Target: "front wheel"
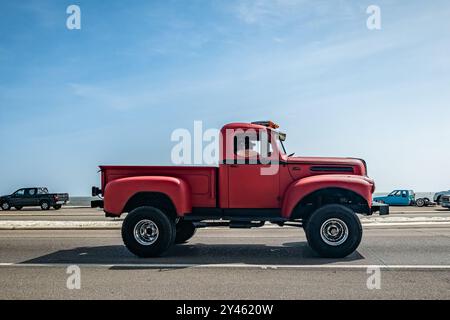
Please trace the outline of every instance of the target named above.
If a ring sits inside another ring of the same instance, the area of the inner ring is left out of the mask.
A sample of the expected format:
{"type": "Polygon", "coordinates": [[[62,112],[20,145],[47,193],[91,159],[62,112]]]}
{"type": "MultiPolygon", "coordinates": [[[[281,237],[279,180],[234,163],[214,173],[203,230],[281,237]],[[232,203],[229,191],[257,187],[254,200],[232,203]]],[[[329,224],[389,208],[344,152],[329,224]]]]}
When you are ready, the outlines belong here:
{"type": "Polygon", "coordinates": [[[196,228],[192,222],[188,221],[181,221],[177,223],[176,228],[176,234],[175,243],[177,244],[181,244],[186,242],[191,238],[193,237],[196,231],[196,228]]]}
{"type": "Polygon", "coordinates": [[[362,227],[359,219],[351,209],[341,205],[332,204],[321,207],[314,212],[308,220],[306,228],[306,237],[311,248],[322,257],[331,258],[343,258],[354,252],[360,244],[362,237],[362,227]]]}
{"type": "Polygon", "coordinates": [[[154,257],[162,255],[173,243],[175,238],[175,227],[174,222],[169,219],[162,211],[156,208],[148,206],[143,206],[131,211],[124,220],[122,227],[122,236],[124,243],[130,252],[140,257],[154,257]]]}
{"type": "Polygon", "coordinates": [[[3,202],[1,205],[2,210],[7,211],[11,209],[11,207],[9,203],[7,202],[3,202]]]}

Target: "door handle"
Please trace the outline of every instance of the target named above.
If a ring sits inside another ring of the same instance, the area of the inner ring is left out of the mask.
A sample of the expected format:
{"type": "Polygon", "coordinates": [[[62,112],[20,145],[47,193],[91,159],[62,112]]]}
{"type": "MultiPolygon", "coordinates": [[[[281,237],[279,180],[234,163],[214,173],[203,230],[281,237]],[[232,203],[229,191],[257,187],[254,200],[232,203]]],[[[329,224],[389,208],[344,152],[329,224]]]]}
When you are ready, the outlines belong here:
{"type": "Polygon", "coordinates": [[[302,169],[299,167],[293,167],[293,169],[291,170],[295,171],[299,171],[302,169]]]}

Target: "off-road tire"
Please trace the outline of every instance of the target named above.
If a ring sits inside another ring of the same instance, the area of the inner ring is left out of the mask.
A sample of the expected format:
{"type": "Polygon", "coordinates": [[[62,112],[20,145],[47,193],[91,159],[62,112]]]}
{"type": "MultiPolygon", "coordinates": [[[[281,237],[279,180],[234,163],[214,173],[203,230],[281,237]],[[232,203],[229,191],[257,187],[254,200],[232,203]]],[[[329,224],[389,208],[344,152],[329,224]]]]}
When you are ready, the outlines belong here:
{"type": "Polygon", "coordinates": [[[124,220],[122,227],[122,238],[127,249],[135,255],[143,258],[160,256],[173,244],[175,237],[175,224],[170,218],[159,209],[149,206],[142,206],[131,211],[124,220]],[[149,226],[156,226],[157,231],[157,235],[155,236],[148,235],[148,232],[142,233],[138,231],[144,229],[149,226]]]}
{"type": "Polygon", "coordinates": [[[359,219],[355,213],[350,209],[344,206],[335,204],[329,204],[318,209],[309,217],[306,229],[306,235],[309,245],[316,253],[325,258],[342,258],[347,256],[354,252],[360,244],[362,237],[362,227],[359,219]],[[331,234],[337,230],[337,235],[342,235],[342,237],[334,239],[334,235],[331,234]]]}
{"type": "Polygon", "coordinates": [[[192,222],[190,221],[181,221],[176,224],[176,231],[175,244],[181,244],[186,242],[193,237],[196,232],[196,228],[192,222]]]}

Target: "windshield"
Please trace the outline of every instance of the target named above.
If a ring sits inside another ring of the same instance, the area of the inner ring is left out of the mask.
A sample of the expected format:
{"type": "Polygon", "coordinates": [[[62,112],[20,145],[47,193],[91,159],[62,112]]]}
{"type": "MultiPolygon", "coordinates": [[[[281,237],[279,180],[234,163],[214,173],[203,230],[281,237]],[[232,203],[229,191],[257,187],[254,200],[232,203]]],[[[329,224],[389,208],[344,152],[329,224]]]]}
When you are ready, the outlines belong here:
{"type": "Polygon", "coordinates": [[[286,151],[283,141],[281,140],[279,134],[276,135],[277,146],[280,153],[284,155],[287,154],[286,151]]]}
{"type": "Polygon", "coordinates": [[[279,141],[280,146],[281,144],[280,152],[283,154],[287,154],[284,144],[280,139],[279,141]]]}

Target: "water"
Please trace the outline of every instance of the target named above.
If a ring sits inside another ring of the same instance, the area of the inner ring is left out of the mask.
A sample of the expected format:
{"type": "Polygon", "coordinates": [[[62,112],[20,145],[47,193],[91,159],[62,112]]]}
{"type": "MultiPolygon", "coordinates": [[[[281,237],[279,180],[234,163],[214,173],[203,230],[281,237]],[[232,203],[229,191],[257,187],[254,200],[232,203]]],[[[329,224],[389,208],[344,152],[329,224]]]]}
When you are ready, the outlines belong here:
{"type": "Polygon", "coordinates": [[[100,198],[95,197],[77,196],[70,196],[70,201],[69,206],[85,206],[90,207],[91,203],[91,200],[97,200],[100,198]]]}

